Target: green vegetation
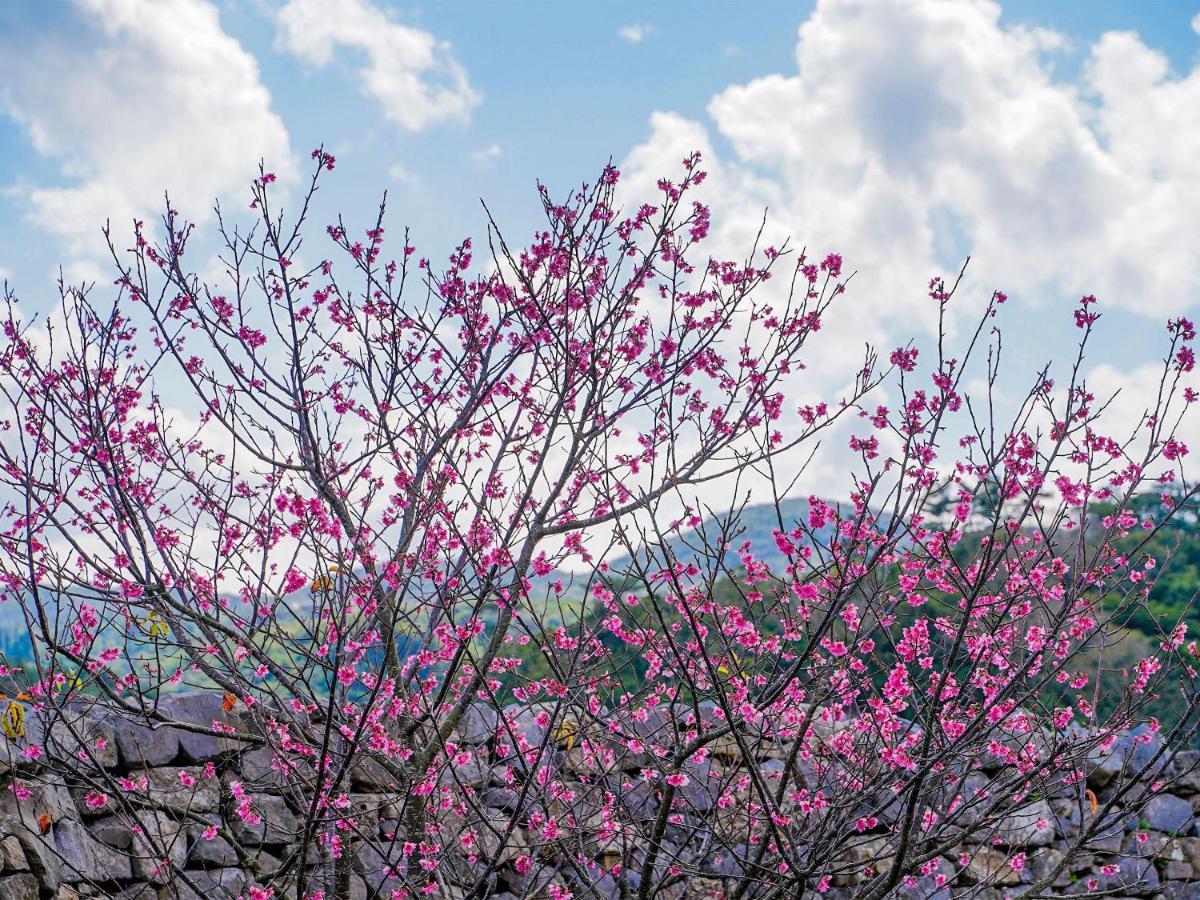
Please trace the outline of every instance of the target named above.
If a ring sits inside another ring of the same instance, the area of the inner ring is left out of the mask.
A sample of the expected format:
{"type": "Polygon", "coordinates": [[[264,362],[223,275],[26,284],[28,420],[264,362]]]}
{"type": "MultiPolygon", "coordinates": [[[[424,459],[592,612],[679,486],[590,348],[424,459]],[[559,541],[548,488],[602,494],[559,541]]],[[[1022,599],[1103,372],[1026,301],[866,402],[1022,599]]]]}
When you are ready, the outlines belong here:
{"type": "MultiPolygon", "coordinates": [[[[1130,673],[1137,662],[1153,654],[1180,621],[1187,626],[1187,640],[1200,640],[1200,503],[1191,499],[1166,523],[1154,531],[1140,529],[1117,541],[1117,549],[1141,559],[1154,559],[1155,565],[1147,571],[1148,597],[1106,596],[1103,601],[1114,617],[1102,649],[1086,652],[1079,660],[1078,670],[1100,678],[1096,697],[1100,718],[1106,718],[1118,705],[1130,681],[1130,673]]],[[[582,620],[585,633],[594,633],[621,664],[619,690],[637,690],[647,669],[647,662],[598,623],[608,612],[590,597],[582,620]]],[[[1192,679],[1180,664],[1169,669],[1144,709],[1169,729],[1187,712],[1193,700],[1192,679]]],[[[556,670],[571,654],[547,650],[536,629],[532,629],[528,643],[513,646],[508,654],[522,659],[521,667],[503,678],[505,689],[543,677],[565,680],[556,670]]],[[[636,607],[622,609],[621,616],[626,627],[639,623],[657,630],[678,627],[677,638],[686,640],[691,631],[676,613],[649,602],[644,590],[632,589],[642,600],[636,607]]],[[[895,609],[897,621],[889,631],[893,635],[918,616],[954,615],[956,603],[936,592],[927,592],[928,602],[918,610],[901,603],[895,609]]],[[[749,539],[755,547],[774,547],[770,533],[776,522],[761,506],[743,510],[741,539],[749,539]]],[[[718,580],[713,589],[720,604],[745,607],[736,569],[733,576],[718,580]]],[[[869,677],[881,682],[896,659],[888,641],[877,641],[869,677]]],[[[1159,495],[1146,495],[1135,501],[1134,512],[1141,518],[1164,519],[1159,495]]],[[[977,554],[980,534],[976,533],[961,541],[955,552],[964,562],[977,554]]],[[[1097,540],[1101,523],[1112,510],[1098,504],[1089,513],[1097,540]]],[[[778,631],[778,623],[764,619],[760,607],[757,626],[764,635],[778,631]]],[[[1047,695],[1044,699],[1048,706],[1058,705],[1059,697],[1047,695]]],[[[683,557],[684,541],[671,549],[683,557]]],[[[567,628],[572,634],[580,634],[578,626],[567,628]]],[[[1084,544],[1089,547],[1094,539],[1089,536],[1084,544]]],[[[686,543],[696,544],[693,534],[686,543]]],[[[1072,557],[1065,546],[1060,552],[1072,557]]]]}

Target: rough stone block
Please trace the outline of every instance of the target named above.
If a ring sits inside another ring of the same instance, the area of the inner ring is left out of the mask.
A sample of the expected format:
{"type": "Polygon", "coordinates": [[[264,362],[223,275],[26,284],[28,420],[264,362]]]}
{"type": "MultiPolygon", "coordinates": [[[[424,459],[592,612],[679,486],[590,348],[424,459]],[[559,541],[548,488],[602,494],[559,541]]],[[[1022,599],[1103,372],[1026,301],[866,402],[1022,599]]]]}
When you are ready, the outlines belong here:
{"type": "Polygon", "coordinates": [[[1200,794],[1200,750],[1181,750],[1175,754],[1167,770],[1167,775],[1174,793],[1186,795],[1195,794],[1200,794]]]}
{"type": "Polygon", "coordinates": [[[133,767],[150,767],[163,766],[173,761],[180,752],[179,734],[177,730],[164,726],[150,727],[124,719],[116,719],[113,724],[117,744],[123,763],[133,767]]]}
{"type": "Polygon", "coordinates": [[[1150,799],[1141,814],[1148,827],[1157,831],[1175,834],[1185,833],[1193,819],[1193,810],[1190,802],[1182,798],[1166,794],[1158,794],[1150,799]]]}
{"type": "Polygon", "coordinates": [[[138,884],[125,887],[110,895],[112,900],[158,900],[158,892],[153,886],[146,884],[138,884]]]}
{"type": "MultiPolygon", "coordinates": [[[[210,839],[203,837],[207,826],[193,823],[187,827],[188,853],[186,865],[190,868],[220,868],[236,866],[239,861],[237,855],[229,841],[219,834],[210,839]]],[[[219,820],[216,816],[207,817],[209,824],[218,824],[219,820]]]]}
{"type": "Polygon", "coordinates": [[[238,869],[228,868],[196,871],[187,871],[172,884],[158,888],[158,900],[233,900],[244,895],[251,882],[245,874],[238,869]]]}
{"type": "Polygon", "coordinates": [[[170,883],[177,870],[184,868],[187,852],[186,837],[180,824],[166,814],[158,812],[142,812],[138,815],[143,827],[142,833],[134,832],[132,837],[134,860],[134,875],[140,879],[158,884],[170,883]]]}
{"type": "Polygon", "coordinates": [[[473,745],[483,745],[492,740],[499,724],[499,713],[493,708],[483,704],[472,704],[466,711],[455,732],[455,740],[473,745]]]}
{"type": "Polygon", "coordinates": [[[402,889],[402,883],[395,875],[395,868],[404,865],[398,848],[390,849],[387,855],[379,848],[368,843],[360,848],[355,863],[355,869],[363,879],[369,891],[379,896],[388,896],[391,891],[402,889]]]}
{"type": "Polygon", "coordinates": [[[97,840],[79,821],[65,820],[55,824],[53,828],[55,845],[62,858],[62,881],[73,884],[84,882],[107,882],[131,879],[132,873],[130,857],[97,840]]]}
{"type": "Polygon", "coordinates": [[[1008,854],[998,850],[986,847],[978,847],[971,851],[964,876],[969,882],[993,885],[1014,886],[1020,882],[1020,875],[1009,863],[1008,854]]]}
{"type": "Polygon", "coordinates": [[[1169,881],[1160,885],[1160,893],[1154,896],[1163,900],[1196,900],[1200,895],[1200,886],[1194,883],[1179,881],[1169,881]]]}
{"type": "Polygon", "coordinates": [[[3,863],[2,870],[6,872],[16,872],[27,871],[29,867],[24,852],[18,839],[11,834],[0,840],[0,859],[3,863]]]}
{"type": "MultiPolygon", "coordinates": [[[[161,701],[160,708],[163,714],[179,722],[210,728],[214,721],[243,733],[247,730],[242,717],[232,710],[225,711],[223,692],[206,691],[169,696],[161,701]]],[[[201,763],[244,748],[246,744],[233,735],[212,735],[176,728],[181,751],[188,762],[201,763]]]]}
{"type": "Polygon", "coordinates": [[[1151,860],[1124,857],[1112,861],[1119,867],[1115,873],[1107,875],[1102,872],[1098,873],[1099,889],[1110,894],[1129,893],[1141,894],[1146,893],[1151,894],[1157,891],[1160,885],[1160,879],[1157,869],[1151,860]]]}
{"type": "Polygon", "coordinates": [[[201,766],[172,766],[147,770],[149,795],[156,801],[174,812],[212,813],[216,811],[220,800],[219,782],[214,778],[204,778],[201,766]],[[184,785],[187,779],[193,780],[191,786],[184,785]]]}
{"type": "MultiPolygon", "coordinates": [[[[1171,880],[1192,880],[1194,876],[1194,872],[1193,868],[1189,863],[1177,861],[1169,861],[1164,868],[1163,874],[1166,879],[1171,880]]],[[[1200,893],[1200,885],[1197,885],[1198,893],[1200,893]]]]}
{"type": "Polygon", "coordinates": [[[359,790],[369,791],[394,789],[396,784],[397,780],[382,763],[368,755],[362,753],[351,762],[350,773],[352,785],[359,790]]]}
{"type": "Polygon", "coordinates": [[[300,826],[300,820],[281,797],[267,794],[250,794],[250,798],[255,810],[263,821],[252,825],[235,816],[228,822],[230,830],[238,841],[245,844],[285,844],[293,841],[300,826]]]}
{"type": "Polygon", "coordinates": [[[32,874],[18,874],[0,878],[0,896],[6,900],[39,900],[40,894],[38,881],[32,874]]]}
{"type": "Polygon", "coordinates": [[[1168,763],[1169,753],[1155,759],[1161,748],[1161,739],[1157,736],[1145,739],[1145,726],[1140,726],[1129,733],[1118,736],[1108,751],[1095,748],[1088,758],[1087,777],[1088,784],[1094,788],[1103,788],[1119,776],[1123,782],[1137,776],[1152,779],[1162,774],[1168,763]]]}
{"type": "Polygon", "coordinates": [[[53,841],[52,833],[43,834],[39,822],[42,816],[48,816],[52,823],[74,818],[75,810],[67,789],[60,784],[21,782],[22,790],[29,795],[19,798],[9,787],[0,791],[0,820],[4,820],[5,826],[19,842],[30,870],[42,885],[54,890],[61,884],[62,862],[53,841]]]}
{"type": "Polygon", "coordinates": [[[41,729],[45,735],[44,744],[46,753],[52,758],[69,766],[93,771],[115,768],[118,764],[118,750],[115,740],[114,728],[105,714],[94,706],[73,705],[61,710],[48,710],[41,713],[41,729]]]}
{"type": "Polygon", "coordinates": [[[109,816],[92,823],[89,827],[89,830],[95,838],[112,847],[129,852],[133,845],[133,832],[129,826],[116,816],[109,816]]]}
{"type": "Polygon", "coordinates": [[[439,777],[439,786],[463,786],[478,788],[487,786],[491,779],[491,767],[475,753],[464,763],[452,762],[444,765],[439,777]]]}
{"type": "Polygon", "coordinates": [[[1033,847],[1044,847],[1052,844],[1055,834],[1055,817],[1049,804],[1044,800],[1036,800],[1028,804],[1010,812],[997,824],[996,835],[1002,842],[1010,846],[1033,847]]]}

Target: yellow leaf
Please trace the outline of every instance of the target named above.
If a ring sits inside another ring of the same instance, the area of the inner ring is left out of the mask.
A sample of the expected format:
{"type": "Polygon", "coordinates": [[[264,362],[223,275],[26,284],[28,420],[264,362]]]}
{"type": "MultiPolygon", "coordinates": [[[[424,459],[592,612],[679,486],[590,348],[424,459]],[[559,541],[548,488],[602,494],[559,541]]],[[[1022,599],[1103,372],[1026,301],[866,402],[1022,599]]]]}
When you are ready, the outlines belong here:
{"type": "Polygon", "coordinates": [[[25,737],[25,711],[23,706],[15,701],[10,701],[7,706],[2,717],[0,717],[0,729],[10,741],[25,737]]]}
{"type": "Polygon", "coordinates": [[[169,627],[160,614],[156,612],[151,612],[144,618],[144,626],[147,633],[152,637],[166,637],[169,633],[169,627]]]}
{"type": "MultiPolygon", "coordinates": [[[[734,670],[728,665],[722,663],[717,667],[716,672],[718,675],[724,678],[729,678],[734,674],[734,670]]],[[[733,665],[740,666],[740,661],[735,653],[730,652],[730,657],[733,665]]]]}
{"type": "Polygon", "coordinates": [[[576,723],[569,721],[564,721],[557,728],[553,736],[555,743],[565,743],[568,750],[572,749],[575,743],[576,737],[576,723]]]}
{"type": "Polygon", "coordinates": [[[341,568],[337,565],[331,565],[326,574],[318,574],[314,579],[310,588],[315,592],[332,590],[335,586],[334,580],[331,576],[343,574],[341,568]]]}

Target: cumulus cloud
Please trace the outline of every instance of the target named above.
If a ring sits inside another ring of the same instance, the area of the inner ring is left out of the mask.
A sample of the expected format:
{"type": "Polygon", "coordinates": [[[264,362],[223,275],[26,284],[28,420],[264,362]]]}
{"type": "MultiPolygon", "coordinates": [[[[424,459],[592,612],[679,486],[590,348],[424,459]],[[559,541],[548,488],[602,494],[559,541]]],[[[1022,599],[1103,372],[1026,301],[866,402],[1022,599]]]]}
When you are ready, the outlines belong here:
{"type": "MultiPolygon", "coordinates": [[[[1188,483],[1194,483],[1196,454],[1200,451],[1200,422],[1193,406],[1186,403],[1183,388],[1196,383],[1190,374],[1179,375],[1173,367],[1165,371],[1162,359],[1123,370],[1104,361],[1088,370],[1086,384],[1097,405],[1105,403],[1099,431],[1125,445],[1130,458],[1140,461],[1149,448],[1152,431],[1160,448],[1168,437],[1174,437],[1185,445],[1187,452],[1175,465],[1160,457],[1148,471],[1148,477],[1154,477],[1181,464],[1188,483]],[[1150,428],[1151,418],[1160,402],[1162,415],[1157,428],[1150,428]]],[[[1085,473],[1077,471],[1081,479],[1085,473]]]]}
{"type": "Polygon", "coordinates": [[[1077,80],[1056,78],[1054,64],[1069,43],[1053,31],[1001,25],[999,6],[990,2],[930,3],[917,1],[823,0],[799,30],[795,69],[729,87],[710,99],[707,122],[662,112],[652,117],[650,138],[630,155],[625,169],[643,183],[676,166],[686,144],[723,148],[708,161],[716,176],[710,192],[716,221],[725,223],[720,239],[734,253],[769,205],[774,226],[812,247],[841,250],[859,273],[846,310],[859,334],[878,334],[891,323],[931,325],[930,305],[920,289],[926,279],[972,253],[973,285],[1006,289],[1016,302],[1072,301],[1082,293],[1159,318],[1190,305],[1192,286],[1200,282],[1200,245],[1190,238],[1200,191],[1200,67],[1176,76],[1164,56],[1130,33],[1107,33],[1091,48],[1077,80]]]}
{"type": "Polygon", "coordinates": [[[322,68],[332,63],[339,48],[357,52],[366,59],[357,72],[362,91],[378,103],[388,119],[413,132],[445,120],[465,121],[480,98],[470,85],[465,71],[454,59],[448,46],[428,32],[400,24],[366,0],[290,0],[277,12],[278,45],[310,65],[322,68]]]}
{"type": "Polygon", "coordinates": [[[205,0],[179,0],[150,4],[133,0],[76,0],[78,30],[0,38],[0,75],[3,109],[23,126],[38,153],[58,160],[67,185],[27,187],[28,212],[39,226],[66,239],[73,253],[95,252],[99,227],[108,217],[117,223],[160,210],[164,189],[190,218],[204,220],[214,200],[244,189],[261,157],[284,176],[292,167],[287,130],[273,109],[254,58],[222,29],[216,8],[205,0]]]}
{"type": "Polygon", "coordinates": [[[622,26],[618,31],[618,36],[623,40],[631,44],[640,44],[653,30],[652,26],[636,23],[622,26]]]}
{"type": "MultiPolygon", "coordinates": [[[[681,158],[699,148],[711,177],[699,195],[714,208],[710,253],[742,259],[769,210],[764,244],[789,236],[814,259],[838,250],[857,275],[807,354],[806,384],[825,397],[836,397],[868,341],[885,352],[915,334],[927,345],[937,328],[937,304],[926,295],[925,284],[933,274],[954,275],[967,253],[973,257],[964,290],[952,305],[951,332],[968,323],[994,288],[1011,296],[998,324],[1011,329],[1014,317],[1051,316],[1071,341],[1070,309],[1082,293],[1095,293],[1103,303],[1161,320],[1188,310],[1200,279],[1200,246],[1194,239],[1194,215],[1200,200],[1200,68],[1175,74],[1164,56],[1131,33],[1111,33],[1082,48],[1053,31],[1002,25],[999,6],[990,2],[930,3],[919,0],[822,0],[798,31],[795,68],[727,87],[711,98],[704,118],[663,110],[651,116],[648,137],[622,161],[627,199],[653,193],[658,176],[679,177],[681,158]],[[1059,74],[1067,53],[1081,53],[1083,63],[1068,81],[1059,74]]],[[[1116,430],[1136,424],[1138,397],[1148,373],[1099,370],[1096,381],[1130,384],[1112,413],[1116,430]]],[[[821,479],[849,465],[842,436],[826,442],[805,487],[836,494],[842,486],[821,479]]]]}

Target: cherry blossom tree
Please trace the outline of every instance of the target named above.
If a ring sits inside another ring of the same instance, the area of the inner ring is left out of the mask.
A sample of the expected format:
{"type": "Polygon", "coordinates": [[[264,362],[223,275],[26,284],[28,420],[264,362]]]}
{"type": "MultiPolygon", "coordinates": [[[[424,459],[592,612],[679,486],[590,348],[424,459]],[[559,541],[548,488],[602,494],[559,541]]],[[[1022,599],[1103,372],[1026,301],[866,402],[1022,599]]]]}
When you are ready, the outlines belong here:
{"type": "Polygon", "coordinates": [[[702,251],[710,226],[698,153],[647,202],[620,209],[616,168],[558,202],[542,187],[543,226],[519,249],[492,220],[484,243],[463,242],[439,268],[385,226],[385,204],[366,229],[339,222],[308,235],[313,198],[335,161],[319,148],[308,185],[285,211],[267,170],[252,185],[253,226],[220,221],[222,277],[204,280],[187,268],[193,228],[170,208],[156,228],[137,222],[129,250],[113,235],[114,288],[60,288],[61,307],[44,321],[26,319],[7,293],[2,360],[2,595],[28,625],[31,659],[5,661],[7,753],[13,793],[68,775],[89,807],[135,823],[158,875],[189,885],[193,874],[166,845],[187,828],[189,850],[218,840],[254,877],[256,896],[349,897],[360,883],[377,896],[669,897],[930,896],[964,876],[982,893],[1029,864],[1063,817],[1076,817],[1075,837],[1030,880],[1028,897],[1045,893],[1089,843],[1148,803],[1194,733],[1194,643],[1172,622],[1101,712],[1100,684],[1123,612],[1142,602],[1163,564],[1141,548],[1192,495],[1180,432],[1196,330],[1183,318],[1169,323],[1160,387],[1140,422],[1112,421],[1084,378],[1085,347],[1099,319],[1092,296],[1074,309],[1079,351],[1065,371],[1001,384],[1000,291],[983,301],[974,329],[961,329],[960,277],[928,285],[940,326],[934,339],[864,356],[843,390],[815,400],[807,347],[847,295],[842,257],[753,244],[741,260],[712,260],[702,251]],[[796,503],[795,481],[821,442],[846,464],[846,479],[796,503]],[[1179,692],[1188,711],[1175,723],[1147,719],[1146,700],[1179,692]],[[773,521],[768,540],[745,523],[766,504],[773,521]],[[287,831],[257,844],[247,833],[287,831]]]}

